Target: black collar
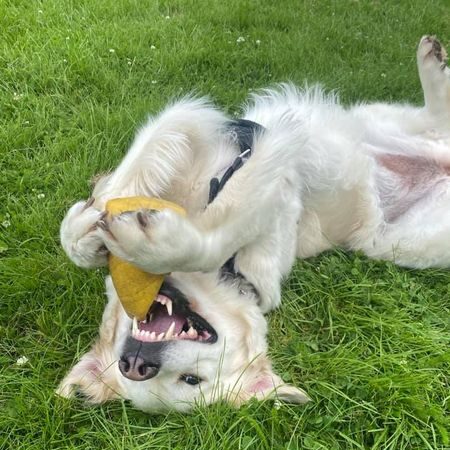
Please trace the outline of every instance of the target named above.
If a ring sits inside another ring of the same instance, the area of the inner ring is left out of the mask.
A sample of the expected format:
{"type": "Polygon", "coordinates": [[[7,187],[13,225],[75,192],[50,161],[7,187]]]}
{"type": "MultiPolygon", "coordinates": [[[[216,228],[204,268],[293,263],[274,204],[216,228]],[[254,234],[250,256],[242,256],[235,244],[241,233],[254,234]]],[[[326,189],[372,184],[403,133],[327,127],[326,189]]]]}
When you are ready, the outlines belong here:
{"type": "Polygon", "coordinates": [[[253,150],[253,141],[256,133],[260,133],[264,131],[264,127],[257,123],[243,119],[237,119],[227,123],[226,128],[227,135],[239,148],[239,154],[225,172],[219,180],[216,176],[210,180],[210,188],[208,201],[208,205],[216,198],[218,194],[236,171],[241,168],[251,155],[253,150]]]}
{"type": "MultiPolygon", "coordinates": [[[[213,201],[236,171],[240,169],[252,154],[255,135],[263,132],[266,129],[261,125],[252,121],[243,119],[237,119],[227,123],[226,128],[227,135],[239,148],[239,154],[232,163],[226,170],[220,179],[216,176],[210,180],[210,186],[208,204],[213,201]]],[[[240,293],[245,294],[248,290],[258,296],[257,288],[245,278],[243,274],[236,270],[235,265],[235,254],[220,268],[220,275],[222,279],[239,283],[239,287],[240,293]]]]}

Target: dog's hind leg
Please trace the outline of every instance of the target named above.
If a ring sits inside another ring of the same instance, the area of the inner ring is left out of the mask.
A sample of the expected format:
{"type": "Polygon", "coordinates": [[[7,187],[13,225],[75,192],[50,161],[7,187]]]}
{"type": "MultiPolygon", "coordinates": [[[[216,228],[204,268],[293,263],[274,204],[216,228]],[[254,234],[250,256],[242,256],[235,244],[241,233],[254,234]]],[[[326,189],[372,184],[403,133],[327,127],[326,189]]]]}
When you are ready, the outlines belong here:
{"type": "Polygon", "coordinates": [[[429,36],[424,36],[420,41],[417,52],[417,61],[419,74],[424,94],[425,106],[429,113],[437,119],[442,119],[450,129],[450,69],[446,66],[447,58],[447,53],[445,49],[435,37],[429,36]]]}

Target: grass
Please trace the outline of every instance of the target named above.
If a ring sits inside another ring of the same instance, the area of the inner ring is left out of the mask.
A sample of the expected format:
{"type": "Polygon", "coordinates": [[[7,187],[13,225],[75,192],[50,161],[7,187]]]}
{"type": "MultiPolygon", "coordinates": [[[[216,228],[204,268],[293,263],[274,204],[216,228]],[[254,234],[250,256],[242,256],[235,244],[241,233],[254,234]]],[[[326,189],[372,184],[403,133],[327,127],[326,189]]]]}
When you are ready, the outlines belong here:
{"type": "Polygon", "coordinates": [[[147,114],[158,110],[170,99],[192,91],[208,95],[233,115],[250,90],[288,79],[301,84],[305,79],[338,89],[345,103],[363,100],[404,101],[420,104],[422,95],[415,66],[415,47],[421,35],[436,32],[447,45],[450,12],[445,0],[383,2],[363,0],[313,1],[101,0],[58,1],[0,0],[0,297],[0,449],[238,449],[449,449],[450,357],[450,273],[445,270],[414,271],[336,251],[297,264],[283,289],[284,305],[270,316],[271,357],[285,380],[303,386],[315,401],[304,407],[253,402],[236,411],[223,404],[197,409],[190,415],[147,416],[120,402],[94,408],[56,398],[52,391],[75,358],[88,347],[96,332],[104,301],[102,272],[80,270],[68,261],[58,244],[58,228],[65,211],[76,199],[89,197],[89,178],[116,165],[147,114]],[[29,359],[24,365],[16,364],[22,355],[29,359]]]}

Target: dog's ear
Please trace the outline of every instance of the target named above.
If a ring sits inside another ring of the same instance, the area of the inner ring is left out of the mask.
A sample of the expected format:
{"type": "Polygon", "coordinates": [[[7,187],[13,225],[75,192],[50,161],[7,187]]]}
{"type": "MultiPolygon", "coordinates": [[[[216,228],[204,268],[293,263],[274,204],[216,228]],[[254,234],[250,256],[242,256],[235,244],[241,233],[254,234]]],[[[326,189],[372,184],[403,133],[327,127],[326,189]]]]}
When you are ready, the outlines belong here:
{"type": "Polygon", "coordinates": [[[233,389],[233,393],[229,397],[229,401],[237,406],[239,406],[254,397],[260,400],[271,398],[290,403],[302,404],[311,400],[303,390],[286,383],[277,375],[273,371],[269,360],[264,356],[259,356],[249,365],[236,384],[239,388],[233,389]]]}
{"type": "Polygon", "coordinates": [[[109,300],[104,311],[99,332],[99,338],[90,351],[83,355],[80,360],[69,372],[60,384],[56,392],[59,395],[68,398],[80,395],[92,403],[100,403],[117,398],[122,397],[122,390],[119,381],[119,376],[117,364],[117,357],[115,357],[115,344],[117,337],[127,326],[122,323],[125,316],[109,276],[106,281],[107,294],[109,300]]]}
{"type": "Polygon", "coordinates": [[[79,362],[72,368],[60,384],[56,392],[59,396],[70,398],[80,396],[87,401],[91,403],[102,403],[106,401],[122,397],[121,388],[117,371],[117,362],[113,357],[109,349],[105,348],[100,339],[90,351],[83,355],[79,362]]]}

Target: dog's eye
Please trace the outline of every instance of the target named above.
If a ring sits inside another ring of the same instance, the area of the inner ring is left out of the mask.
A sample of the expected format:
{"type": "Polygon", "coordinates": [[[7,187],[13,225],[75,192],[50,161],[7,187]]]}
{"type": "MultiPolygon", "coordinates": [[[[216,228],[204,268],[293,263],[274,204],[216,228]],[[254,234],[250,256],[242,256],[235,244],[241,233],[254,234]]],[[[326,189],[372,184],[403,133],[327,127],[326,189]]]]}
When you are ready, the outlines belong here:
{"type": "Polygon", "coordinates": [[[198,384],[202,381],[201,378],[198,377],[194,375],[187,374],[183,374],[182,376],[181,374],[180,380],[185,382],[190,385],[194,385],[193,386],[198,384]]]}

